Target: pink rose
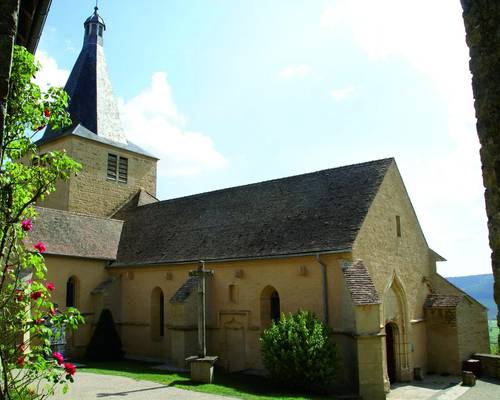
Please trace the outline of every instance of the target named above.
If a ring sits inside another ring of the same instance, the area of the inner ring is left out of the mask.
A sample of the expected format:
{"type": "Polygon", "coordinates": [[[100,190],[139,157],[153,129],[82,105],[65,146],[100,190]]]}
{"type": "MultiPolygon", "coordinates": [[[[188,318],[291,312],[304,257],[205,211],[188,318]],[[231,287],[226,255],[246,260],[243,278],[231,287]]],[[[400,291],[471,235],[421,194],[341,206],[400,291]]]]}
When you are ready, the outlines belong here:
{"type": "Polygon", "coordinates": [[[64,366],[65,372],[69,375],[73,376],[76,372],[76,368],[73,364],[69,363],[65,363],[64,366]]]}
{"type": "Polygon", "coordinates": [[[34,247],[36,249],[41,253],[44,253],[46,251],[46,247],[43,242],[39,242],[35,244],[34,247]]]}
{"type": "Polygon", "coordinates": [[[45,285],[46,289],[50,291],[54,291],[55,289],[55,285],[51,282],[46,282],[45,285]]]}
{"type": "Polygon", "coordinates": [[[53,352],[52,355],[59,365],[62,365],[64,362],[64,358],[61,353],[57,352],[53,352]]]}
{"type": "Polygon", "coordinates": [[[30,231],[32,228],[32,221],[29,219],[25,219],[21,222],[21,226],[24,231],[30,231]]]}

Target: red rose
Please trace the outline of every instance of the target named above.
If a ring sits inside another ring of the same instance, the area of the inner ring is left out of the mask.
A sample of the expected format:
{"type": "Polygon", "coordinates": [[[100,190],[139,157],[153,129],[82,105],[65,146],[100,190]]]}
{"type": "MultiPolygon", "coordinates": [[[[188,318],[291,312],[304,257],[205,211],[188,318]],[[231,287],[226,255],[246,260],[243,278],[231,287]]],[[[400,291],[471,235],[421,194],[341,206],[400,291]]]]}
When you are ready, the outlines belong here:
{"type": "Polygon", "coordinates": [[[16,364],[21,368],[23,368],[25,363],[25,361],[24,356],[19,356],[16,361],[16,364]]]}
{"type": "Polygon", "coordinates": [[[55,289],[55,285],[51,282],[46,282],[45,285],[46,289],[50,291],[54,291],[55,289]]]}
{"type": "Polygon", "coordinates": [[[34,246],[34,248],[38,250],[40,253],[44,253],[46,251],[46,247],[43,242],[39,241],[41,242],[37,242],[34,246]]]}
{"type": "Polygon", "coordinates": [[[23,291],[19,289],[16,289],[15,293],[16,299],[16,301],[20,302],[23,301],[24,297],[23,291]]]}
{"type": "Polygon", "coordinates": [[[33,292],[30,294],[30,298],[33,300],[35,300],[39,299],[42,295],[42,291],[38,290],[38,291],[33,292]]]}
{"type": "MultiPolygon", "coordinates": [[[[52,355],[56,360],[59,365],[62,365],[64,363],[64,359],[61,353],[57,352],[53,352],[52,355]]],[[[64,365],[66,369],[66,365],[73,365],[68,363],[64,365]]],[[[66,371],[66,372],[70,373],[67,371],[66,371]]]]}
{"type": "Polygon", "coordinates": [[[45,109],[44,112],[44,114],[46,118],[49,118],[51,114],[49,110],[47,109],[45,109]]]}
{"type": "Polygon", "coordinates": [[[65,363],[64,366],[65,372],[69,375],[73,376],[76,372],[76,368],[73,364],[69,363],[65,363]]]}
{"type": "Polygon", "coordinates": [[[24,231],[30,231],[32,228],[32,221],[29,219],[25,219],[21,222],[21,226],[24,231]]]}

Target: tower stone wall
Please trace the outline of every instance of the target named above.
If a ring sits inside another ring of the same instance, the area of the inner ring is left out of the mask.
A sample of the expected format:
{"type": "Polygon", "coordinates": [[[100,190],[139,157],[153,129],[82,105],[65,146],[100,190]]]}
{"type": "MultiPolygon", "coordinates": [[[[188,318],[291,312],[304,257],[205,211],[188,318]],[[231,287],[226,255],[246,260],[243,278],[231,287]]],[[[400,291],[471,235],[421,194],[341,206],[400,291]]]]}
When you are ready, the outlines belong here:
{"type": "Polygon", "coordinates": [[[142,188],[154,196],[156,192],[156,159],[140,154],[127,151],[121,148],[74,136],[67,136],[39,148],[40,152],[55,150],[65,150],[69,156],[82,165],[82,169],[77,176],[71,178],[69,182],[61,182],[55,193],[51,194],[40,206],[106,217],[110,217],[123,205],[142,188]],[[108,154],[112,154],[128,159],[128,170],[127,183],[123,183],[116,180],[107,179],[107,164],[108,154]]]}
{"type": "MultiPolygon", "coordinates": [[[[500,2],[496,0],[462,0],[463,12],[466,34],[466,38],[470,51],[470,69],[473,75],[472,84],[475,101],[475,107],[477,122],[477,131],[481,145],[480,153],[481,157],[486,207],[489,231],[489,241],[492,252],[492,266],[494,277],[494,296],[500,312],[500,106],[500,2]]],[[[500,320],[500,313],[496,320],[500,320]]]]}

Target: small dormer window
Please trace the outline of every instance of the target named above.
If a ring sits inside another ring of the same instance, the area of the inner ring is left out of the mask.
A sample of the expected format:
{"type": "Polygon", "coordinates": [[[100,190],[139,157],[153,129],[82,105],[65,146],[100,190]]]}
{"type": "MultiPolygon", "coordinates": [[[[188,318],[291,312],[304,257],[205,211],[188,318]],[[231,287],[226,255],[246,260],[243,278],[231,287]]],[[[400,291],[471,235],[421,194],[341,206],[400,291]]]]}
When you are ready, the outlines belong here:
{"type": "Polygon", "coordinates": [[[117,181],[121,183],[127,183],[128,179],[128,158],[118,156],[114,154],[109,153],[107,163],[107,179],[110,180],[117,181]]]}

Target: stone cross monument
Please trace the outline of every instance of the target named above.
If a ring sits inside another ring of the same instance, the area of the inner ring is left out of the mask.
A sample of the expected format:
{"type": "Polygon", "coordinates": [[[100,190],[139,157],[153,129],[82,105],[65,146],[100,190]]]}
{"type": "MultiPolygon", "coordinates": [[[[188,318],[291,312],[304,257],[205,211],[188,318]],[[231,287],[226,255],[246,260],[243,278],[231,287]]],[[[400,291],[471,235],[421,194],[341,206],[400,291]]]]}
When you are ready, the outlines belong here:
{"type": "Polygon", "coordinates": [[[198,278],[197,304],[198,312],[198,355],[189,357],[185,360],[190,364],[191,374],[191,379],[198,382],[209,383],[213,382],[213,366],[218,357],[216,356],[207,356],[206,351],[206,276],[213,276],[214,271],[205,269],[205,262],[200,260],[197,270],[188,272],[190,276],[194,276],[198,278]]]}
{"type": "Polygon", "coordinates": [[[193,271],[190,271],[189,275],[198,277],[198,296],[197,300],[198,316],[198,357],[202,358],[206,357],[206,276],[212,276],[214,272],[211,270],[205,270],[205,261],[200,260],[197,270],[193,271]]]}

